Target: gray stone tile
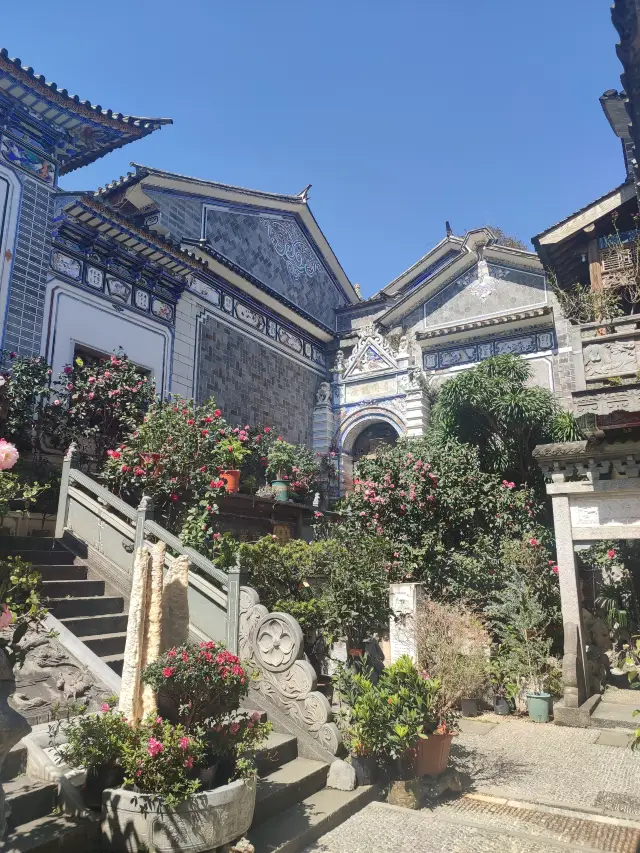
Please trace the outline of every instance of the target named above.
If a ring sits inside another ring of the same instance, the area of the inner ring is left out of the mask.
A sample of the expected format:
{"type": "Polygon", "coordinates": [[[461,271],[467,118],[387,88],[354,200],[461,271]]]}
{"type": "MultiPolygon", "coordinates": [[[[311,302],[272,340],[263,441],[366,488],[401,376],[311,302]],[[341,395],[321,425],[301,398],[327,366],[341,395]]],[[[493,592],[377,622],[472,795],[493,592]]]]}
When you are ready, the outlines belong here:
{"type": "Polygon", "coordinates": [[[468,719],[462,719],[459,724],[459,728],[462,733],[470,735],[485,735],[494,729],[497,724],[495,723],[485,722],[468,719]]]}
{"type": "Polygon", "coordinates": [[[629,746],[633,737],[632,733],[609,730],[603,730],[598,736],[595,742],[600,745],[619,747],[625,748],[629,746]]]}

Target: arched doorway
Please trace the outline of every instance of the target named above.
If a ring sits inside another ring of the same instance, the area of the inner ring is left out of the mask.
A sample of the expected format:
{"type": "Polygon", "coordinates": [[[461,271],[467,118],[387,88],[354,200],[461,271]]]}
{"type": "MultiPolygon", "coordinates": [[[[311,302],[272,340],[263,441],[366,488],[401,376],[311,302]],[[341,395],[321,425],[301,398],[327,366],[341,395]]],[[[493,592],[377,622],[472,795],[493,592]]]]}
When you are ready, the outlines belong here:
{"type": "Polygon", "coordinates": [[[360,458],[374,454],[381,444],[395,444],[399,436],[405,433],[405,425],[401,419],[396,413],[381,408],[374,410],[369,410],[355,414],[343,424],[338,442],[340,454],[340,489],[341,495],[353,487],[353,465],[360,458]]]}

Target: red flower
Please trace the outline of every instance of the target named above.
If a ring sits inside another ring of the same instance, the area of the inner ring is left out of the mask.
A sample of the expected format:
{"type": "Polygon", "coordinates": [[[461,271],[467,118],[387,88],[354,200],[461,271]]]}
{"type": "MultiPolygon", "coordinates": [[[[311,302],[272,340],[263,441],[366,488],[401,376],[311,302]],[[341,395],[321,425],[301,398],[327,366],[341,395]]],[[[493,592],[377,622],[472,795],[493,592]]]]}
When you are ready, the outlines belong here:
{"type": "Polygon", "coordinates": [[[187,425],[192,426],[190,425],[194,425],[195,422],[194,419],[191,419],[187,420],[187,425]]]}
{"type": "Polygon", "coordinates": [[[172,493],[170,496],[170,500],[174,502],[177,502],[179,498],[177,494],[176,493],[172,493]]]}
{"type": "Polygon", "coordinates": [[[214,417],[216,418],[220,418],[222,414],[221,410],[220,409],[216,409],[214,412],[214,417]]]}
{"type": "Polygon", "coordinates": [[[162,673],[165,678],[170,678],[173,674],[176,668],[172,667],[166,667],[162,669],[162,673]]]}
{"type": "Polygon", "coordinates": [[[267,434],[271,432],[271,428],[269,427],[265,427],[263,432],[267,434]]]}
{"type": "Polygon", "coordinates": [[[532,537],[529,541],[529,545],[533,547],[535,547],[539,545],[539,544],[538,540],[534,537],[532,537]]]}
{"type": "Polygon", "coordinates": [[[614,549],[610,549],[607,553],[607,556],[609,559],[613,559],[616,555],[616,551],[614,549]]]}
{"type": "Polygon", "coordinates": [[[552,568],[552,570],[554,574],[558,574],[559,572],[559,567],[556,565],[555,564],[552,568]]]}
{"type": "Polygon", "coordinates": [[[201,435],[204,437],[208,436],[209,432],[207,429],[202,429],[201,431],[201,435]]]}

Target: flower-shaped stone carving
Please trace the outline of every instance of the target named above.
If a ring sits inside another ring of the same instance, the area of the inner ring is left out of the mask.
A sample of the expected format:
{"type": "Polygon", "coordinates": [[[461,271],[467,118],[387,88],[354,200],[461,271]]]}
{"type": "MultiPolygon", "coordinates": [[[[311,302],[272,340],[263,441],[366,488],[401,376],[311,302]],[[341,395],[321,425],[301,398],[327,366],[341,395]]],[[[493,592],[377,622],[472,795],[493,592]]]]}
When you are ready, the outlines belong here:
{"type": "Polygon", "coordinates": [[[258,662],[268,670],[275,672],[281,672],[287,669],[301,656],[303,644],[303,636],[301,628],[295,619],[286,613],[268,613],[259,623],[255,632],[255,654],[258,662]]]}

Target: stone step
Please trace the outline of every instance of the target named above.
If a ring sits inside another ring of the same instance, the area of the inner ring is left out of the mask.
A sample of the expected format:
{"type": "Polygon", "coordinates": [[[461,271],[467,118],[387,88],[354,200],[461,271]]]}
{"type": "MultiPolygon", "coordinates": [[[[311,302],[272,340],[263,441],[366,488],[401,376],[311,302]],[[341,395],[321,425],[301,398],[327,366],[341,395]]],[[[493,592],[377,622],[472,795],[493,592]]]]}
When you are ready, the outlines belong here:
{"type": "Polygon", "coordinates": [[[25,554],[29,552],[50,550],[63,551],[67,550],[62,544],[51,537],[23,536],[2,536],[0,539],[0,554],[5,555],[25,554]]]}
{"type": "Polygon", "coordinates": [[[101,580],[93,579],[91,580],[42,581],[42,588],[43,592],[47,597],[54,598],[102,596],[105,590],[105,582],[101,580]]]}
{"type": "Polygon", "coordinates": [[[324,788],[328,773],[329,765],[323,762],[300,758],[296,758],[271,772],[262,778],[258,779],[255,813],[252,825],[256,826],[304,799],[324,788]]]}
{"type": "Polygon", "coordinates": [[[633,729],[640,728],[640,717],[633,716],[636,707],[640,708],[640,694],[638,694],[638,706],[622,703],[599,702],[590,718],[591,726],[599,728],[610,728],[608,729],[620,728],[633,729]]]}
{"type": "Polygon", "coordinates": [[[126,639],[126,632],[118,632],[104,634],[85,636],[79,636],[80,640],[99,657],[108,657],[110,656],[124,654],[126,639]]]}
{"type": "Polygon", "coordinates": [[[86,594],[82,596],[78,596],[71,598],[64,598],[50,597],[48,605],[51,612],[58,620],[77,617],[88,617],[122,613],[124,609],[124,598],[117,596],[95,596],[86,594]]]}
{"type": "MultiPolygon", "coordinates": [[[[277,813],[261,825],[254,824],[247,835],[258,853],[298,853],[321,836],[334,829],[377,797],[379,792],[377,786],[366,786],[347,792],[324,788],[290,807],[281,813],[277,813]]],[[[393,848],[388,848],[387,853],[395,853],[400,850],[422,850],[420,839],[415,838],[412,845],[393,848]]],[[[362,837],[360,845],[342,848],[346,851],[369,850],[368,838],[362,837]]]]}
{"type": "Polygon", "coordinates": [[[0,781],[6,782],[24,774],[26,770],[27,758],[27,748],[19,744],[12,748],[6,756],[0,772],[0,781]]]}
{"type": "Polygon", "coordinates": [[[66,565],[73,564],[77,557],[66,549],[59,550],[50,549],[48,550],[21,551],[17,554],[30,563],[35,567],[43,565],[52,565],[50,564],[66,565]]]}
{"type": "Polygon", "coordinates": [[[56,803],[57,785],[53,783],[43,783],[24,775],[16,777],[12,780],[3,784],[6,800],[10,805],[10,824],[14,828],[37,818],[50,814],[56,803]]]}
{"type": "Polygon", "coordinates": [[[85,638],[93,635],[126,632],[128,620],[128,614],[124,613],[118,613],[116,614],[110,614],[87,616],[69,617],[60,620],[72,633],[79,637],[85,638]]]}
{"type": "Polygon", "coordinates": [[[115,655],[111,655],[103,656],[102,659],[117,675],[122,675],[123,663],[124,658],[123,654],[117,654],[115,655]]]}
{"type": "Polygon", "coordinates": [[[9,833],[3,846],[0,846],[2,853],[88,853],[100,850],[98,832],[99,824],[80,820],[76,821],[62,816],[49,815],[31,821],[22,825],[15,831],[9,833]]]}
{"type": "Polygon", "coordinates": [[[259,774],[264,777],[277,768],[288,762],[295,760],[298,756],[298,750],[297,737],[275,732],[271,732],[268,737],[263,747],[256,751],[254,756],[258,769],[259,774]]]}
{"type": "Polygon", "coordinates": [[[43,581],[54,580],[83,580],[87,578],[88,570],[88,566],[80,564],[57,564],[55,565],[39,565],[37,569],[41,576],[43,581]]]}

